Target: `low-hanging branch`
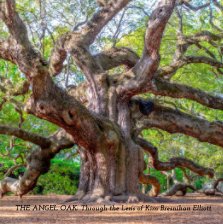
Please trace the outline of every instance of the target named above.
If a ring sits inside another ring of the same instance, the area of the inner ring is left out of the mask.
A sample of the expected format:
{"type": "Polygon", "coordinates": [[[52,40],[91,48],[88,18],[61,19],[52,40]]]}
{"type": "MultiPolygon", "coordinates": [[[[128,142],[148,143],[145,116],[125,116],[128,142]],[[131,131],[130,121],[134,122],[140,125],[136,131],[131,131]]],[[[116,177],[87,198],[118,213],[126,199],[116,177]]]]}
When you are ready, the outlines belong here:
{"type": "Polygon", "coordinates": [[[158,105],[155,105],[153,111],[147,116],[141,116],[136,122],[137,131],[148,128],[156,128],[164,130],[170,133],[180,133],[188,135],[198,139],[198,140],[202,142],[207,142],[219,146],[223,147],[223,140],[222,136],[223,132],[223,123],[219,121],[211,122],[204,119],[193,116],[170,108],[158,105]]]}
{"type": "Polygon", "coordinates": [[[11,135],[19,138],[25,140],[23,141],[28,141],[40,146],[43,148],[48,148],[51,143],[51,141],[47,138],[40,136],[40,135],[25,131],[25,130],[18,128],[8,126],[0,125],[0,134],[7,135],[11,135]]]}
{"type": "Polygon", "coordinates": [[[158,153],[158,149],[152,145],[152,144],[141,138],[137,138],[136,141],[142,148],[152,156],[152,163],[154,168],[161,171],[166,171],[171,170],[177,167],[182,167],[187,168],[201,176],[205,176],[206,175],[212,178],[214,175],[214,170],[213,170],[209,168],[205,168],[201,166],[196,164],[192,161],[181,157],[171,158],[169,162],[161,162],[159,159],[158,153]]]}
{"type": "Polygon", "coordinates": [[[21,197],[28,192],[34,188],[38,179],[40,175],[45,173],[49,170],[50,166],[50,161],[60,150],[72,147],[74,143],[71,136],[67,134],[62,128],[53,135],[49,137],[50,144],[48,146],[44,145],[44,148],[38,147],[31,151],[27,158],[27,163],[25,173],[18,179],[12,178],[7,176],[2,180],[0,182],[0,197],[1,197],[8,192],[12,192],[17,195],[21,197]]]}
{"type": "Polygon", "coordinates": [[[191,189],[192,191],[196,191],[195,187],[193,185],[182,183],[177,183],[175,184],[167,191],[162,194],[164,196],[169,196],[178,195],[178,192],[181,192],[180,196],[182,196],[186,195],[187,191],[187,189],[191,189]]]}

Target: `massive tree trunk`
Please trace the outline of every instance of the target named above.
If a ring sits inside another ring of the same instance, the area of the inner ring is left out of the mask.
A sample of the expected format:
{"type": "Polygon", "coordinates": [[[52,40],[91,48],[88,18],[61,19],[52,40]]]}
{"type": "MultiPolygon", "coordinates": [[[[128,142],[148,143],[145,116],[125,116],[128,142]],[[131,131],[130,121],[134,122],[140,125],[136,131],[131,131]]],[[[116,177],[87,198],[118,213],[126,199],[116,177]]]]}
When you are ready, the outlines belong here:
{"type": "Polygon", "coordinates": [[[195,137],[200,140],[223,146],[222,134],[223,130],[223,124],[216,122],[209,122],[172,109],[161,106],[153,102],[147,102],[134,96],[147,92],[153,93],[157,95],[167,95],[177,98],[189,98],[212,108],[223,109],[223,100],[187,86],[175,84],[163,79],[163,77],[169,77],[180,68],[189,63],[206,63],[219,68],[223,67],[222,63],[210,58],[183,57],[187,50],[195,41],[199,42],[205,38],[210,38],[214,41],[221,39],[220,35],[212,35],[208,32],[185,38],[184,46],[177,46],[174,60],[169,67],[159,69],[160,63],[159,50],[165,28],[177,4],[175,0],[158,1],[157,5],[150,17],[145,36],[144,52],[140,58],[132,50],[125,48],[112,48],[96,55],[90,53],[90,46],[103,28],[114,16],[128,4],[128,0],[109,1],[85,24],[80,29],[66,33],[59,38],[55,45],[48,64],[43,58],[33,47],[28,37],[28,33],[24,24],[16,11],[16,5],[14,0],[5,0],[0,3],[0,17],[6,25],[10,34],[9,40],[0,40],[0,58],[16,64],[27,79],[31,86],[32,94],[26,105],[26,112],[55,124],[62,128],[64,133],[63,141],[56,133],[54,137],[44,138],[37,135],[28,134],[21,129],[14,129],[0,126],[0,134],[14,135],[22,139],[40,145],[38,149],[31,153],[28,162],[27,170],[21,181],[6,179],[1,182],[0,189],[1,194],[11,191],[19,195],[23,195],[34,187],[38,177],[49,169],[49,160],[62,149],[74,144],[78,144],[81,160],[81,172],[78,191],[74,199],[89,201],[111,200],[122,201],[135,201],[149,199],[139,193],[139,183],[153,184],[153,197],[159,194],[160,186],[156,178],[142,173],[145,169],[144,152],[152,156],[153,167],[158,170],[171,170],[177,167],[185,167],[201,175],[207,175],[212,178],[214,174],[212,169],[204,168],[185,158],[173,158],[166,162],[160,162],[158,154],[158,149],[143,139],[139,138],[140,132],[144,129],[154,127],[162,129],[172,133],[181,133],[195,137]],[[68,53],[72,56],[74,61],[86,77],[86,81],[74,88],[66,90],[57,86],[54,82],[52,77],[62,73],[68,53]],[[120,74],[110,75],[108,70],[125,64],[125,71],[120,74]]]}
{"type": "MultiPolygon", "coordinates": [[[[38,98],[33,99],[29,108],[27,107],[28,111],[42,118],[49,120],[62,126],[67,132],[73,136],[75,143],[81,146],[79,150],[81,158],[81,172],[78,191],[77,198],[89,201],[108,196],[114,196],[123,195],[130,196],[139,194],[139,177],[144,169],[143,153],[141,147],[135,143],[132,137],[131,126],[131,120],[128,103],[120,103],[107,101],[103,100],[99,101],[100,105],[96,103],[94,98],[94,104],[87,104],[89,111],[80,105],[76,108],[71,105],[75,103],[80,104],[72,97],[75,91],[77,100],[77,96],[76,90],[70,90],[69,96],[63,91],[58,89],[57,92],[61,91],[62,97],[68,99],[70,96],[70,103],[65,102],[64,105],[61,105],[62,99],[53,99],[58,101],[51,105],[52,99],[46,102],[41,98],[40,104],[38,98]],[[109,114],[109,108],[104,107],[103,104],[107,105],[116,111],[116,116],[109,114]],[[104,116],[96,115],[92,118],[92,112],[99,112],[104,116]],[[40,105],[34,107],[31,105],[40,105]],[[52,110],[54,111],[53,117],[52,110]]],[[[87,102],[92,101],[92,95],[86,95],[87,102]]]]}
{"type": "Polygon", "coordinates": [[[82,149],[80,150],[81,160],[81,173],[79,182],[79,186],[77,195],[78,199],[81,199],[94,200],[99,197],[99,198],[109,196],[109,197],[121,195],[133,195],[139,193],[138,183],[139,169],[138,165],[134,166],[133,172],[127,168],[132,168],[131,164],[135,163],[137,164],[138,154],[137,156],[138,150],[136,150],[135,157],[134,159],[130,157],[130,154],[127,146],[122,139],[117,139],[119,141],[115,140],[115,144],[102,144],[97,148],[95,152],[90,152],[86,150],[82,149]]]}

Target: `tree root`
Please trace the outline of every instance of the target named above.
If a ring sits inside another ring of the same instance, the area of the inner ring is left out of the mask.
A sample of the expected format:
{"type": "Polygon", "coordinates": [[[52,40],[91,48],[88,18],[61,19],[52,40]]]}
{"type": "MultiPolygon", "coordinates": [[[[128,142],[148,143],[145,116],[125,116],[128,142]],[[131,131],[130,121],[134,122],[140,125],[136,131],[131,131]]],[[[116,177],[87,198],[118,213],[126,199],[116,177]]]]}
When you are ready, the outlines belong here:
{"type": "Polygon", "coordinates": [[[108,204],[108,205],[116,203],[147,203],[145,202],[153,203],[172,202],[172,200],[160,197],[151,197],[147,195],[140,193],[136,194],[131,194],[113,195],[97,196],[93,194],[87,194],[80,199],[79,194],[78,196],[76,195],[63,202],[64,203],[76,202],[77,203],[91,203],[108,204]]]}
{"type": "MultiPolygon", "coordinates": [[[[187,192],[187,188],[189,188],[195,192],[196,190],[195,187],[189,184],[181,183],[176,183],[176,184],[172,186],[170,190],[162,194],[162,196],[185,196],[187,192]]],[[[208,196],[223,196],[223,192],[221,191],[217,188],[219,183],[223,181],[223,178],[220,178],[213,182],[212,187],[213,188],[202,190],[197,191],[197,192],[204,194],[208,196]]]]}
{"type": "Polygon", "coordinates": [[[206,189],[200,192],[201,193],[203,193],[208,196],[223,196],[223,192],[222,191],[218,189],[218,186],[220,182],[223,182],[223,178],[219,178],[212,183],[212,188],[208,189],[206,189]]]}
{"type": "Polygon", "coordinates": [[[187,184],[182,183],[178,183],[174,185],[169,190],[161,195],[165,196],[175,196],[173,195],[180,196],[185,196],[187,192],[187,188],[189,188],[194,191],[196,190],[194,186],[187,184]]]}
{"type": "Polygon", "coordinates": [[[7,177],[5,178],[1,181],[0,182],[0,198],[2,198],[3,197],[5,193],[10,192],[14,193],[15,194],[20,196],[18,189],[19,185],[19,180],[13,178],[7,177]]]}

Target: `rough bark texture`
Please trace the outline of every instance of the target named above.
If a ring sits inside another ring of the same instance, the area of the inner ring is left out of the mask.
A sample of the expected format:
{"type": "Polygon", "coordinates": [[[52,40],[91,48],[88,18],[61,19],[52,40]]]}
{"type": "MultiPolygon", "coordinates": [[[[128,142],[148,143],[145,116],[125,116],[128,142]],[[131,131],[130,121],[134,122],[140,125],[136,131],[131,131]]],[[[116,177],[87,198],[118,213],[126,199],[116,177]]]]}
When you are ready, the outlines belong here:
{"type": "Polygon", "coordinates": [[[173,185],[169,190],[162,195],[166,196],[174,196],[172,195],[182,196],[186,195],[187,191],[187,187],[188,188],[194,191],[196,190],[194,186],[188,184],[178,183],[174,185],[173,185]]]}
{"type": "Polygon", "coordinates": [[[213,178],[214,172],[210,169],[204,168],[187,159],[174,158],[167,162],[159,162],[157,149],[145,141],[138,138],[140,131],[147,128],[154,127],[162,129],[172,133],[180,132],[194,137],[223,147],[223,125],[216,122],[210,122],[167,108],[156,105],[151,113],[143,113],[133,96],[146,92],[150,92],[159,95],[167,95],[178,98],[188,98],[212,108],[222,109],[223,99],[219,98],[189,87],[164,81],[163,77],[169,77],[179,68],[190,63],[206,63],[217,68],[222,68],[222,63],[206,57],[183,57],[188,47],[203,38],[218,40],[221,36],[205,33],[186,38],[185,46],[177,49],[175,59],[168,68],[159,68],[160,59],[159,50],[165,28],[176,6],[176,0],[159,1],[150,17],[146,31],[143,56],[139,57],[132,50],[125,48],[112,48],[96,55],[92,55],[89,48],[104,26],[121,10],[128,4],[128,0],[109,1],[100,8],[89,21],[78,30],[71,31],[58,38],[48,64],[39,53],[35,51],[29,39],[26,27],[17,12],[14,0],[5,0],[0,2],[0,17],[8,28],[10,36],[7,40],[0,40],[0,58],[14,63],[25,75],[32,88],[32,94],[26,105],[26,112],[55,124],[64,129],[49,138],[34,135],[23,130],[0,125],[0,134],[12,135],[39,145],[27,158],[27,170],[20,180],[6,178],[0,182],[0,191],[2,195],[10,191],[22,196],[34,187],[39,176],[48,171],[50,159],[62,149],[70,147],[75,143],[80,147],[81,167],[81,172],[78,191],[75,199],[87,201],[94,201],[109,200],[134,202],[149,199],[139,194],[139,182],[153,185],[152,196],[157,196],[160,190],[160,186],[156,178],[145,174],[144,150],[151,154],[154,167],[159,170],[170,170],[176,167],[185,167],[201,175],[207,175],[213,178]],[[57,86],[53,81],[52,77],[62,72],[68,52],[85,76],[87,81],[67,91],[57,86]],[[121,74],[110,76],[108,70],[122,65],[126,65],[126,71],[121,74]]]}
{"type": "Polygon", "coordinates": [[[207,189],[205,189],[202,191],[200,191],[206,195],[211,196],[213,196],[218,195],[223,196],[223,192],[220,190],[218,188],[219,183],[223,182],[223,178],[218,178],[217,180],[213,181],[211,188],[207,189]]]}
{"type": "MultiPolygon", "coordinates": [[[[40,175],[45,173],[49,170],[50,164],[50,160],[62,149],[71,147],[73,145],[72,138],[62,130],[60,130],[48,139],[44,139],[43,136],[40,142],[39,140],[39,147],[37,147],[30,152],[26,159],[27,161],[27,165],[26,170],[23,176],[17,180],[17,179],[6,177],[0,182],[0,194],[1,198],[6,192],[12,192],[21,197],[28,192],[34,188],[38,179],[40,175]],[[47,145],[42,143],[47,140],[47,145]]],[[[40,140],[41,136],[34,136],[40,140]]],[[[31,135],[30,142],[34,138],[31,135]]],[[[23,139],[27,141],[27,137],[23,139]]],[[[17,136],[16,133],[12,135],[17,136]]],[[[4,133],[7,134],[9,133],[4,133]]]]}

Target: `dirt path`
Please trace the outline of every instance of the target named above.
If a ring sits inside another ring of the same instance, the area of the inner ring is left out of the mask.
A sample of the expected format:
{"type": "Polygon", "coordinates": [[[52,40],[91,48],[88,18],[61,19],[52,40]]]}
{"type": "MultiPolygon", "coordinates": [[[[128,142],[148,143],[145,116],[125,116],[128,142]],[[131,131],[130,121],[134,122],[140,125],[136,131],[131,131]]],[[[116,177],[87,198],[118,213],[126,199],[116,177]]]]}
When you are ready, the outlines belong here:
{"type": "Polygon", "coordinates": [[[171,202],[159,203],[120,204],[106,205],[88,205],[87,209],[81,205],[75,206],[75,203],[71,203],[63,204],[63,201],[69,198],[69,196],[60,196],[56,195],[48,196],[33,196],[29,195],[20,200],[16,197],[10,196],[4,198],[0,200],[0,224],[11,224],[56,223],[60,224],[69,223],[81,224],[86,223],[98,224],[103,223],[149,223],[156,224],[161,223],[170,224],[174,223],[178,224],[182,223],[185,224],[201,223],[214,224],[223,223],[223,198],[217,197],[205,197],[198,195],[190,195],[184,198],[178,197],[171,198],[171,202]],[[39,211],[39,209],[44,209],[44,211],[39,211]],[[95,210],[97,211],[91,211],[88,209],[95,210]],[[102,210],[101,212],[96,209],[102,210]],[[185,212],[184,209],[188,209],[185,212]],[[115,211],[111,209],[116,209],[115,211]]]}

